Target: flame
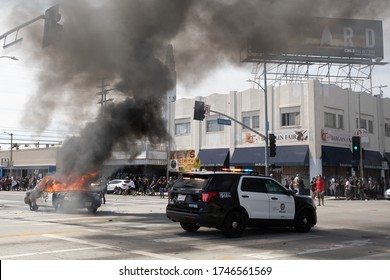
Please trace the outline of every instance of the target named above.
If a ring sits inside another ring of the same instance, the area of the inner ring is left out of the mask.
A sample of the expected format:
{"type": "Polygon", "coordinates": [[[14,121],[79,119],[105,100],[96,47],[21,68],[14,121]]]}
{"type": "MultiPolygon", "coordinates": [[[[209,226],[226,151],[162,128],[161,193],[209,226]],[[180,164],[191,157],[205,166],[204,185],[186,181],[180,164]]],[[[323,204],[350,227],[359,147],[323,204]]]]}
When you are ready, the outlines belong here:
{"type": "Polygon", "coordinates": [[[90,184],[93,180],[97,178],[99,172],[92,172],[81,176],[75,175],[71,175],[60,178],[54,175],[46,176],[39,182],[38,187],[41,191],[53,192],[76,191],[86,191],[90,190],[90,184]]]}

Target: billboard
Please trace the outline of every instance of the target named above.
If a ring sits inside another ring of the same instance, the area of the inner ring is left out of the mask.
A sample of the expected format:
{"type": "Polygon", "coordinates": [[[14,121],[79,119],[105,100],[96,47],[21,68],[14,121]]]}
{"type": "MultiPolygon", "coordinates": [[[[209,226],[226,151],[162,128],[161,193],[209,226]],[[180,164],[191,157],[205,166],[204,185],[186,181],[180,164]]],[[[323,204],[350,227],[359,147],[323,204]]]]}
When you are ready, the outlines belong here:
{"type": "Polygon", "coordinates": [[[299,25],[295,25],[290,27],[286,27],[281,30],[276,26],[272,30],[267,32],[267,38],[263,36],[264,32],[259,33],[249,40],[248,53],[248,57],[267,54],[307,55],[312,56],[326,56],[350,58],[375,59],[384,59],[383,40],[383,32],[382,21],[374,20],[346,19],[328,18],[303,18],[299,25]]]}

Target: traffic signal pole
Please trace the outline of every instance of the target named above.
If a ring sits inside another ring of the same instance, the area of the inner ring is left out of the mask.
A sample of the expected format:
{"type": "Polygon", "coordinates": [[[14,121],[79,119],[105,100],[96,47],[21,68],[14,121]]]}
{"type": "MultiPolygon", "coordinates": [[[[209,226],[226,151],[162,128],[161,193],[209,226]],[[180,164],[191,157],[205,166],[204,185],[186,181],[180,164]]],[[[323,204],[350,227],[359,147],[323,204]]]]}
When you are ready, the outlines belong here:
{"type": "Polygon", "coordinates": [[[4,39],[3,49],[4,48],[19,42],[24,38],[17,38],[18,32],[23,28],[39,20],[44,19],[45,21],[43,41],[43,47],[47,46],[53,43],[57,36],[62,30],[62,26],[57,22],[61,19],[61,15],[59,13],[59,7],[60,6],[56,5],[46,10],[44,15],[41,15],[18,26],[6,32],[0,36],[0,41],[4,39]],[[13,41],[9,43],[6,43],[7,36],[14,33],[16,32],[16,35],[13,41]]]}
{"type": "MultiPolygon", "coordinates": [[[[45,18],[45,16],[43,15],[41,15],[16,27],[8,31],[1,35],[0,36],[0,40],[4,39],[5,40],[7,36],[15,32],[17,32],[21,29],[37,21],[45,18]]],[[[22,40],[22,38],[18,39],[14,38],[16,39],[12,42],[7,44],[6,43],[4,40],[4,43],[3,48],[13,44],[21,40],[22,40]]]]}
{"type": "Polygon", "coordinates": [[[363,159],[363,150],[361,146],[361,137],[360,140],[360,152],[359,150],[360,156],[359,166],[360,172],[360,178],[363,178],[364,174],[363,170],[364,166],[363,159]]]}
{"type": "Polygon", "coordinates": [[[264,59],[264,73],[263,71],[264,79],[264,86],[261,85],[261,84],[254,80],[247,80],[248,82],[252,82],[258,85],[264,92],[264,108],[265,128],[265,135],[264,137],[266,141],[265,142],[265,175],[269,175],[269,166],[268,161],[269,157],[268,150],[269,144],[268,146],[269,133],[269,129],[268,110],[268,106],[267,77],[267,61],[268,60],[264,59]]]}

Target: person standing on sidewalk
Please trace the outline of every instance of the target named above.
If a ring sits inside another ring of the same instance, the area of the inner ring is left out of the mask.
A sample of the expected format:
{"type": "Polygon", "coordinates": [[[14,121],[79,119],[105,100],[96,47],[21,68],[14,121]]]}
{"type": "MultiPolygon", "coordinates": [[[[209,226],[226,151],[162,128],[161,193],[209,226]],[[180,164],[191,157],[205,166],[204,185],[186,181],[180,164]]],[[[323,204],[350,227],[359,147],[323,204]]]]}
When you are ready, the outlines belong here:
{"type": "Polygon", "coordinates": [[[160,198],[164,198],[164,194],[166,186],[166,180],[165,176],[163,177],[161,176],[158,180],[157,182],[157,186],[159,190],[160,198]]]}
{"type": "Polygon", "coordinates": [[[322,206],[324,206],[324,202],[325,188],[325,183],[321,175],[319,175],[317,176],[316,185],[316,191],[318,198],[318,206],[320,206],[322,200],[322,206]]]}
{"type": "Polygon", "coordinates": [[[316,179],[317,181],[316,177],[313,177],[311,181],[310,182],[312,197],[313,200],[315,200],[316,194],[316,179]]]}

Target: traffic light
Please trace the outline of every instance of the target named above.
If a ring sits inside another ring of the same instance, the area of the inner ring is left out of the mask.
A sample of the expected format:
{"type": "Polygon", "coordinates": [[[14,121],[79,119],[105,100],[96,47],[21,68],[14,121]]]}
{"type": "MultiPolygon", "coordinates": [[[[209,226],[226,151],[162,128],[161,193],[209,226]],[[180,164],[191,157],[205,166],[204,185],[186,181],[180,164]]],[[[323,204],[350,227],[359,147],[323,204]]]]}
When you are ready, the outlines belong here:
{"type": "Polygon", "coordinates": [[[61,18],[61,14],[59,12],[59,5],[54,5],[56,6],[51,7],[45,11],[45,15],[44,18],[45,20],[44,25],[44,29],[42,45],[43,49],[45,47],[53,44],[59,40],[63,27],[62,25],[57,22],[59,22],[61,18]]]}
{"type": "Polygon", "coordinates": [[[273,134],[269,134],[269,156],[271,157],[275,157],[276,155],[276,136],[273,134]]]}
{"type": "Polygon", "coordinates": [[[195,101],[194,114],[194,120],[198,120],[203,121],[203,120],[205,117],[205,103],[201,101],[195,101]]]}
{"type": "Polygon", "coordinates": [[[353,136],[352,139],[352,146],[353,160],[357,161],[360,160],[361,144],[361,138],[358,136],[353,136]]]}

